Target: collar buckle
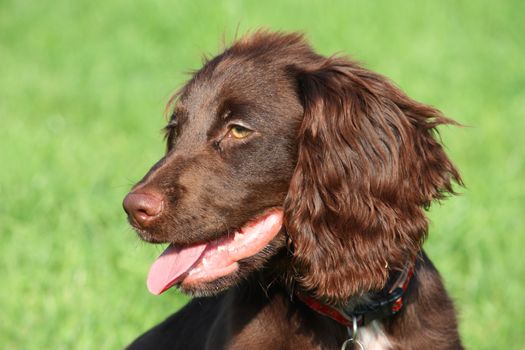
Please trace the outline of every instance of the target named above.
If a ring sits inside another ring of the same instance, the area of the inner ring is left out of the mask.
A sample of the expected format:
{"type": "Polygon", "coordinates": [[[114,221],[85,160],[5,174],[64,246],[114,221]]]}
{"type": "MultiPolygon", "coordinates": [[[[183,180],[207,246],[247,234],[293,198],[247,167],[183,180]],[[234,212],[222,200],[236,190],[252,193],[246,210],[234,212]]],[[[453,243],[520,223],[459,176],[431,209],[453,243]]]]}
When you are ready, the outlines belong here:
{"type": "Polygon", "coordinates": [[[395,288],[395,289],[385,297],[374,300],[364,305],[349,309],[344,307],[339,309],[342,314],[348,319],[356,318],[359,322],[359,326],[364,326],[377,319],[383,319],[397,314],[401,309],[403,305],[402,298],[405,291],[401,287],[395,288]]]}

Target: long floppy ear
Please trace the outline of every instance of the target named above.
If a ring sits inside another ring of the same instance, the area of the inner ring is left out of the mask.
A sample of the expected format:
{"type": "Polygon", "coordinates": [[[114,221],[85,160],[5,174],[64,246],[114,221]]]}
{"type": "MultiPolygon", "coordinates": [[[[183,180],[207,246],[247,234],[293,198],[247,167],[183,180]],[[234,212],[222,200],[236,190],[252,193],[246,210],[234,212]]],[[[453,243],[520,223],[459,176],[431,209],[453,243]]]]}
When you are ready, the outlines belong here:
{"type": "Polygon", "coordinates": [[[434,199],[440,199],[453,192],[452,181],[462,184],[460,175],[436,139],[436,126],[443,124],[456,124],[435,109],[412,100],[384,77],[362,68],[355,63],[342,58],[322,58],[318,63],[305,67],[294,67],[304,108],[304,117],[299,133],[298,160],[285,203],[286,224],[293,248],[293,264],[297,280],[303,288],[312,292],[315,296],[336,302],[367,291],[381,289],[385,284],[391,269],[399,268],[419,251],[428,229],[428,224],[424,211],[434,199]]]}

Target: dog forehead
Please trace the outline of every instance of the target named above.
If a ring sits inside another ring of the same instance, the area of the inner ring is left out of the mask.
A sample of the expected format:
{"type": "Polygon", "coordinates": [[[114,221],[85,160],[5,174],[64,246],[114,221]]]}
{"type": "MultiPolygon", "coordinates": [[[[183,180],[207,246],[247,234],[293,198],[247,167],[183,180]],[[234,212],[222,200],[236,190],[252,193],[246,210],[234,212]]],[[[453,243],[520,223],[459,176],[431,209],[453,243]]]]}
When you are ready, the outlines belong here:
{"type": "Polygon", "coordinates": [[[260,109],[270,108],[272,104],[279,104],[286,96],[289,100],[293,94],[293,88],[281,70],[268,64],[259,64],[249,61],[227,61],[227,63],[216,65],[212,71],[207,65],[196,73],[184,88],[179,101],[187,112],[189,118],[196,119],[204,118],[207,120],[200,120],[199,125],[213,123],[214,119],[222,117],[221,113],[225,113],[235,105],[241,105],[262,108],[260,109]]]}
{"type": "Polygon", "coordinates": [[[200,71],[196,73],[188,86],[187,95],[188,102],[192,103],[209,104],[213,102],[219,103],[223,100],[232,99],[243,100],[251,100],[264,97],[269,97],[283,80],[283,73],[281,69],[270,62],[261,62],[258,60],[254,60],[234,58],[224,58],[215,63],[214,60],[207,63],[200,71]]]}

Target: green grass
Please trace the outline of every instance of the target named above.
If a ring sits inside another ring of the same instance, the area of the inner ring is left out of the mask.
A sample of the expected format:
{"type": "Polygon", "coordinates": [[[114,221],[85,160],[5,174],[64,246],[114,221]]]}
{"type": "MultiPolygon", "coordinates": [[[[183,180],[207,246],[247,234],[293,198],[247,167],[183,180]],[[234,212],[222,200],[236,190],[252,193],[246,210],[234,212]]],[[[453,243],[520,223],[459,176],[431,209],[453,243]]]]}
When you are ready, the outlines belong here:
{"type": "Polygon", "coordinates": [[[440,108],[445,114],[470,127],[442,129],[442,135],[451,156],[462,171],[467,186],[462,195],[434,206],[430,214],[433,222],[426,248],[442,273],[448,289],[458,303],[463,341],[469,349],[525,349],[525,143],[525,39],[525,2],[519,1],[369,1],[286,2],[276,1],[78,1],[0,0],[0,327],[0,349],[117,349],[182,305],[186,299],[173,291],[159,298],[149,295],[144,285],[148,267],[161,248],[140,243],[126,224],[120,203],[131,184],[138,180],[164,150],[159,130],[163,125],[162,111],[170,93],[188,77],[183,73],[200,66],[201,54],[218,52],[222,35],[232,39],[238,26],[240,33],[262,26],[276,29],[305,31],[320,53],[348,52],[371,68],[392,78],[412,97],[440,108]]]}

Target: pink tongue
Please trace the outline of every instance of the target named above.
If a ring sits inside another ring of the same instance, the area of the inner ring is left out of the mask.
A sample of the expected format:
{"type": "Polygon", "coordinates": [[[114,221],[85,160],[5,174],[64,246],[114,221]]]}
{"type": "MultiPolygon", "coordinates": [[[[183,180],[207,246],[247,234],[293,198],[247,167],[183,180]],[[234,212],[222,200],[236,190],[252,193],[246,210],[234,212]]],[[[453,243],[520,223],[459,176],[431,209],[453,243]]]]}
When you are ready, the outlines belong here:
{"type": "Polygon", "coordinates": [[[181,275],[183,275],[201,256],[208,244],[205,243],[181,249],[171,245],[160,255],[150,268],[147,281],[148,290],[153,294],[158,295],[171,287],[181,275]]]}

